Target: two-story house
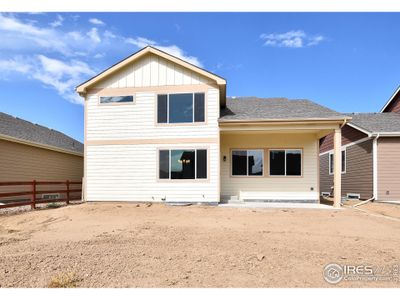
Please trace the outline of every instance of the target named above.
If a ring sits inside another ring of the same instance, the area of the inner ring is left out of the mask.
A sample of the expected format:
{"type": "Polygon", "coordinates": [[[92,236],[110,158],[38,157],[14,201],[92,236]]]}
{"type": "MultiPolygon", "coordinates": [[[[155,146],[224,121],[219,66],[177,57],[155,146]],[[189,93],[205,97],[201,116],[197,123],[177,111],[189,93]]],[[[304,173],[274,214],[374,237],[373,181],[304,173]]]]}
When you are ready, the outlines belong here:
{"type": "MultiPolygon", "coordinates": [[[[307,100],[289,100],[285,98],[264,99],[258,98],[237,98],[231,99],[226,97],[226,80],[214,74],[152,47],[146,47],[78,86],[77,91],[85,100],[85,163],[84,188],[86,201],[151,201],[217,203],[221,201],[275,201],[318,202],[320,193],[319,180],[319,139],[333,131],[335,139],[335,151],[340,152],[341,127],[349,117],[307,100]]],[[[335,172],[335,188],[339,196],[335,197],[335,206],[340,205],[341,173],[335,172]]],[[[340,167],[340,159],[335,159],[336,169],[340,167]]]]}

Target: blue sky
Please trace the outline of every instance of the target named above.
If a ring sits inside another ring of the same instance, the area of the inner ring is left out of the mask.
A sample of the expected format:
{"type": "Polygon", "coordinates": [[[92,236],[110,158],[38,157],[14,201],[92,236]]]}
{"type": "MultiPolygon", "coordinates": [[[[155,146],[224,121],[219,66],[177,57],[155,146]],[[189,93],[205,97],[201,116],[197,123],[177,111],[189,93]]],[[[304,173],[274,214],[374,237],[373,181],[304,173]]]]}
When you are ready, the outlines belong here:
{"type": "Polygon", "coordinates": [[[205,68],[227,79],[227,96],[245,96],[307,98],[339,111],[379,111],[400,83],[400,13],[75,13],[66,13],[22,14],[0,14],[0,111],[61,131],[79,140],[83,141],[83,110],[82,101],[74,92],[73,88],[81,82],[148,44],[153,45],[205,68]]]}

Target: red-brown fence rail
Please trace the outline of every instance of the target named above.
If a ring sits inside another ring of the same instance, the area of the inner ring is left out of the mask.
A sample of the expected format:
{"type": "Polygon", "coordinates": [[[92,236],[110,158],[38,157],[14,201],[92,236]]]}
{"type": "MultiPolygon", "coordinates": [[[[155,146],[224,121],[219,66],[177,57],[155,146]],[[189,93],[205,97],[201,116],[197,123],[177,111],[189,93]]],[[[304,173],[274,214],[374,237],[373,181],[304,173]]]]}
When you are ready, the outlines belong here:
{"type": "Polygon", "coordinates": [[[7,189],[18,189],[18,191],[14,191],[0,192],[0,209],[13,207],[30,205],[32,209],[35,209],[37,204],[47,203],[64,202],[68,205],[70,201],[81,200],[82,186],[82,181],[72,181],[68,180],[64,181],[38,181],[34,180],[32,181],[24,181],[0,182],[0,187],[7,187],[7,189]],[[43,194],[62,195],[64,196],[60,198],[43,199],[43,194]],[[21,186],[25,186],[26,191],[21,191],[21,186]],[[46,190],[40,190],[41,186],[45,186],[46,190]],[[53,189],[49,188],[52,186],[56,187],[53,189]],[[42,198],[38,197],[42,194],[42,198]]]}

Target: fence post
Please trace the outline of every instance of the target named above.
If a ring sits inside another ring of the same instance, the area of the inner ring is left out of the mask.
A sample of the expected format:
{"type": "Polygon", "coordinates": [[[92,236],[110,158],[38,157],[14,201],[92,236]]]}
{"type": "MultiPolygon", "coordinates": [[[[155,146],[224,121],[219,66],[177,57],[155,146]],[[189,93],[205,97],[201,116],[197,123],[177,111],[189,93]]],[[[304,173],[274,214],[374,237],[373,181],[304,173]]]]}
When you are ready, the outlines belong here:
{"type": "Polygon", "coordinates": [[[69,204],[70,196],[70,184],[69,180],[66,181],[67,189],[67,198],[66,202],[67,206],[69,204]]]}
{"type": "Polygon", "coordinates": [[[31,209],[35,209],[36,207],[36,180],[33,180],[32,185],[32,198],[31,209]]]}

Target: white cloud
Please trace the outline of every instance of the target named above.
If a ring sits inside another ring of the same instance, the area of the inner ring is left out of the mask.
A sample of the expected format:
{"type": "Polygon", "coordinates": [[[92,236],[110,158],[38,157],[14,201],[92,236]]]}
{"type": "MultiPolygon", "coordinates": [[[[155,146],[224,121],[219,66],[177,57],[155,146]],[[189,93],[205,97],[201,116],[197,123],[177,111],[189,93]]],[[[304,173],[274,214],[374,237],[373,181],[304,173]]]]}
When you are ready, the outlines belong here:
{"type": "Polygon", "coordinates": [[[67,62],[45,56],[46,55],[37,55],[33,57],[27,57],[20,56],[10,59],[0,60],[0,71],[8,73],[14,72],[15,73],[24,75],[31,79],[39,81],[47,87],[53,88],[60,96],[69,101],[76,104],[83,104],[83,100],[74,90],[75,86],[89,77],[95,75],[96,72],[89,67],[87,63],[77,60],[71,60],[67,62]]]}
{"type": "Polygon", "coordinates": [[[64,19],[61,15],[57,15],[57,16],[56,20],[50,23],[49,25],[52,27],[58,27],[62,25],[64,20],[64,19]]]}
{"type": "Polygon", "coordinates": [[[260,37],[264,42],[263,45],[266,46],[279,47],[296,48],[300,48],[317,45],[325,39],[322,35],[318,35],[312,36],[307,34],[301,30],[291,31],[284,33],[261,34],[260,37]]]}
{"type": "Polygon", "coordinates": [[[100,37],[98,33],[98,29],[93,27],[88,33],[87,31],[87,34],[94,43],[100,43],[101,41],[100,37]]]}
{"type": "Polygon", "coordinates": [[[125,41],[126,43],[136,45],[138,48],[142,48],[148,46],[154,46],[158,49],[165,52],[184,60],[194,65],[201,67],[203,66],[202,64],[197,57],[192,56],[188,56],[182,49],[175,45],[163,46],[152,40],[142,37],[139,37],[135,38],[126,38],[125,41]]]}
{"type": "MultiPolygon", "coordinates": [[[[130,45],[140,48],[150,45],[154,46],[164,51],[198,66],[203,66],[198,58],[189,55],[176,45],[162,45],[155,41],[144,37],[126,37],[107,30],[101,30],[97,27],[77,29],[69,31],[62,29],[66,27],[54,23],[45,25],[26,20],[17,15],[0,13],[0,34],[1,38],[0,49],[0,80],[5,80],[13,74],[17,74],[31,80],[36,80],[42,83],[45,87],[49,87],[57,91],[60,96],[73,103],[82,103],[82,99],[74,92],[74,87],[97,73],[98,69],[104,68],[103,59],[107,55],[121,51],[115,47],[116,43],[130,45]]],[[[67,15],[61,19],[57,16],[55,21],[66,22],[72,22],[73,16],[67,15]]]]}
{"type": "Polygon", "coordinates": [[[92,18],[90,20],[89,18],[89,22],[92,24],[97,25],[105,25],[105,23],[101,20],[96,18],[92,18]]]}

